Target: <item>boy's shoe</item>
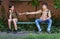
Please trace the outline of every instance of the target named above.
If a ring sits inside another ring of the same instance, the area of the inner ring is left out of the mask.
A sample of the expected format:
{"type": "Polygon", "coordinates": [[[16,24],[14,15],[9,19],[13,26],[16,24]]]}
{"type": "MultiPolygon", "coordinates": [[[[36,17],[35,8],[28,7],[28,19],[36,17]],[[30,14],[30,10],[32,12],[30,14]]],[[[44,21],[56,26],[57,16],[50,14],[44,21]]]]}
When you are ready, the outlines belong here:
{"type": "Polygon", "coordinates": [[[51,32],[49,31],[46,32],[49,34],[51,34],[51,32]]]}
{"type": "Polygon", "coordinates": [[[16,34],[18,31],[19,30],[14,30],[14,34],[16,34]]]}
{"type": "Polygon", "coordinates": [[[8,33],[12,32],[11,28],[10,30],[9,28],[7,32],[8,33]]]}
{"type": "Polygon", "coordinates": [[[38,31],[37,34],[43,33],[42,32],[42,31],[38,31]]]}

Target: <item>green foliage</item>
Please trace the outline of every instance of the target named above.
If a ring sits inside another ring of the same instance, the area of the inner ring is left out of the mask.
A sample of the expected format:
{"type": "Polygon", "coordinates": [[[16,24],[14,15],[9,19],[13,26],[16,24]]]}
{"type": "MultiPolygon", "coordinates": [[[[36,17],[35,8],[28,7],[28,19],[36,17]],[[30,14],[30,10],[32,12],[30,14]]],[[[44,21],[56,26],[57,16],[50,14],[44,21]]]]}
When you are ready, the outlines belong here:
{"type": "Polygon", "coordinates": [[[32,34],[32,33],[28,35],[23,37],[23,39],[60,39],[59,35],[60,35],[60,34],[47,34],[48,33],[42,34],[44,33],[40,34],[32,34]]]}
{"type": "Polygon", "coordinates": [[[60,8],[60,0],[54,0],[54,7],[56,8],[60,8]]]}
{"type": "Polygon", "coordinates": [[[35,7],[39,5],[39,1],[37,0],[32,0],[32,3],[31,3],[33,7],[35,7]]]}
{"type": "Polygon", "coordinates": [[[4,20],[5,18],[5,10],[4,6],[1,6],[2,17],[1,15],[2,18],[0,19],[4,20]]]}
{"type": "Polygon", "coordinates": [[[7,26],[7,22],[5,12],[5,10],[4,6],[1,6],[1,13],[0,24],[0,31],[3,31],[8,28],[5,27],[7,26]]]}
{"type": "Polygon", "coordinates": [[[60,31],[60,19],[59,21],[58,17],[52,16],[52,20],[53,20],[51,31],[52,29],[52,33],[59,33],[60,31]]]}

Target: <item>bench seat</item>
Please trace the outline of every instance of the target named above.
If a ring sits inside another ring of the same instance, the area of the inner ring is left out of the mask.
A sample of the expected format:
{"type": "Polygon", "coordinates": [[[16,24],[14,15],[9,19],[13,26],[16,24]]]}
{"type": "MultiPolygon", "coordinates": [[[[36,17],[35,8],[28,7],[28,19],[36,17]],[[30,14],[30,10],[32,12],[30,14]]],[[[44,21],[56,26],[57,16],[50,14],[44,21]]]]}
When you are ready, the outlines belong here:
{"type": "Polygon", "coordinates": [[[35,24],[35,22],[17,22],[17,24],[35,24]]]}

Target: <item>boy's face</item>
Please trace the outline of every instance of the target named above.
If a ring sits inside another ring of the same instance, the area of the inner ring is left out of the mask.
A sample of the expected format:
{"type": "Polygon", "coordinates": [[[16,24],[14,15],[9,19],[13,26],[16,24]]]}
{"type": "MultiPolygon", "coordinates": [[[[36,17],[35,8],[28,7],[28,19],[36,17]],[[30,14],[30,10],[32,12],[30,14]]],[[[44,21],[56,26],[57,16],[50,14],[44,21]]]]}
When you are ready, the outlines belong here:
{"type": "Polygon", "coordinates": [[[44,10],[48,8],[47,7],[46,5],[42,5],[42,9],[44,10]]]}

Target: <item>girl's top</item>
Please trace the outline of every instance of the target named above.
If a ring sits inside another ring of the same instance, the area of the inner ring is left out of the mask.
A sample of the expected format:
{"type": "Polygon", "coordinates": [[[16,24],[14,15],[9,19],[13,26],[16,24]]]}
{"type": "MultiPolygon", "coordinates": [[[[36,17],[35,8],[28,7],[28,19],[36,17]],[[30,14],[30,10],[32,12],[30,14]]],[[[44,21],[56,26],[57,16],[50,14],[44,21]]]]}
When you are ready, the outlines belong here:
{"type": "Polygon", "coordinates": [[[9,12],[9,16],[13,19],[14,18],[18,18],[18,14],[15,12],[9,12]]]}

